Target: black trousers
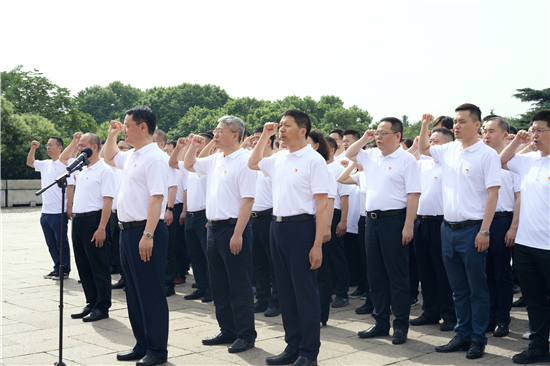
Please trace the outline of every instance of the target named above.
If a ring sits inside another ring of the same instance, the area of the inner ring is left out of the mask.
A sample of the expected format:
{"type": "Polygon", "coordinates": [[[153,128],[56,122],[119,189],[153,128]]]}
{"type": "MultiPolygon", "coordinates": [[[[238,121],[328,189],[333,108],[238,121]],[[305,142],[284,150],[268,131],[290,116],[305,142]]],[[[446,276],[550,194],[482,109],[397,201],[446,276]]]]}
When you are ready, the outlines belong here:
{"type": "Polygon", "coordinates": [[[419,286],[420,282],[419,277],[417,261],[415,253],[414,246],[412,245],[408,245],[409,249],[409,271],[410,285],[411,299],[417,299],[419,294],[419,286]]]}
{"type": "Polygon", "coordinates": [[[99,226],[101,217],[101,212],[90,216],[78,218],[73,218],[72,237],[74,256],[82,286],[86,299],[87,304],[92,305],[103,313],[107,313],[111,305],[111,282],[109,248],[105,244],[101,247],[96,247],[95,241],[90,241],[99,226]]]}
{"type": "Polygon", "coordinates": [[[177,248],[180,242],[185,240],[181,233],[179,219],[183,205],[184,204],[179,204],[174,206],[173,215],[173,221],[170,226],[167,226],[168,232],[168,238],[167,259],[165,271],[165,287],[174,288],[174,281],[177,274],[177,248]]]}
{"type": "Polygon", "coordinates": [[[430,319],[442,319],[456,322],[456,316],[452,292],[442,258],[441,227],[441,221],[437,221],[423,222],[417,218],[414,224],[414,236],[412,244],[414,248],[416,256],[418,272],[422,286],[422,292],[423,300],[422,307],[424,316],[430,319]]]}
{"type": "Polygon", "coordinates": [[[364,292],[366,279],[364,266],[361,254],[362,253],[359,244],[359,235],[357,234],[347,232],[344,238],[344,243],[346,251],[346,259],[349,266],[350,280],[350,285],[354,282],[357,286],[358,290],[364,292]]]}
{"type": "Polygon", "coordinates": [[[206,215],[192,217],[187,213],[186,218],[185,229],[186,249],[193,268],[193,273],[197,289],[203,294],[210,290],[210,281],[207,256],[207,230],[205,226],[207,222],[206,215]]]}
{"type": "Polygon", "coordinates": [[[529,338],[529,344],[535,348],[541,348],[548,349],[549,345],[548,341],[550,324],[550,318],[549,303],[547,299],[547,294],[550,289],[550,250],[544,250],[529,247],[516,243],[514,256],[514,261],[522,292],[523,298],[527,306],[527,310],[531,334],[529,338]]]}
{"type": "Polygon", "coordinates": [[[252,226],[253,236],[253,267],[256,278],[256,297],[259,302],[269,303],[269,306],[279,306],[276,283],[271,255],[270,244],[270,228],[272,220],[271,214],[258,217],[252,217],[250,221],[252,226]]]}
{"type": "Polygon", "coordinates": [[[503,217],[495,217],[490,227],[490,243],[487,254],[486,263],[486,271],[490,297],[490,313],[489,324],[500,324],[509,325],[511,320],[510,315],[513,299],[513,282],[512,269],[510,264],[511,260],[511,247],[505,247],[505,236],[511,225],[513,216],[507,216],[503,217]]]}
{"type": "Polygon", "coordinates": [[[309,253],[315,240],[315,219],[301,222],[272,222],[270,229],[270,239],[272,256],[278,290],[286,343],[285,353],[294,354],[316,360],[319,352],[320,344],[320,310],[319,295],[317,283],[317,270],[310,269],[309,253]]]}
{"type": "Polygon", "coordinates": [[[364,271],[365,285],[364,289],[366,294],[366,305],[373,305],[370,296],[370,288],[368,280],[367,271],[367,267],[366,244],[366,234],[365,230],[366,226],[366,216],[360,216],[358,223],[358,233],[359,247],[361,255],[361,260],[363,264],[364,271]]]}
{"type": "Polygon", "coordinates": [[[349,284],[350,278],[348,265],[345,254],[344,241],[344,237],[337,237],[336,232],[337,226],[341,219],[341,212],[335,210],[334,212],[331,229],[331,240],[323,245],[323,246],[328,248],[328,257],[324,258],[324,261],[328,261],[330,268],[333,287],[336,295],[345,299],[348,299],[349,284]]]}
{"type": "Polygon", "coordinates": [[[179,214],[177,217],[173,217],[177,224],[176,235],[177,239],[176,246],[176,275],[179,274],[184,278],[186,277],[185,273],[189,270],[189,263],[190,261],[186,245],[185,226],[185,221],[183,225],[179,225],[179,218],[183,210],[183,203],[179,203],[174,205],[174,211],[179,214]]]}
{"type": "Polygon", "coordinates": [[[332,277],[330,269],[330,264],[328,260],[330,255],[327,242],[323,244],[322,249],[323,260],[321,266],[317,270],[317,274],[316,276],[318,289],[320,309],[320,321],[325,324],[326,324],[329,318],[330,310],[330,305],[332,301],[333,288],[332,283],[332,277]]]}
{"type": "MultiPolygon", "coordinates": [[[[120,229],[118,225],[118,220],[117,213],[112,212],[109,220],[109,224],[111,239],[110,255],[111,261],[111,266],[117,266],[121,267],[120,264],[120,229]]],[[[122,271],[121,274],[122,276],[122,271]]]]}
{"type": "Polygon", "coordinates": [[[252,287],[252,247],[253,243],[251,226],[248,222],[242,236],[242,249],[236,256],[230,252],[230,240],[234,233],[235,225],[221,226],[214,226],[208,225],[208,257],[212,294],[216,311],[216,317],[222,333],[230,337],[237,337],[242,338],[249,342],[253,342],[256,338],[254,311],[254,297],[252,287]]]}

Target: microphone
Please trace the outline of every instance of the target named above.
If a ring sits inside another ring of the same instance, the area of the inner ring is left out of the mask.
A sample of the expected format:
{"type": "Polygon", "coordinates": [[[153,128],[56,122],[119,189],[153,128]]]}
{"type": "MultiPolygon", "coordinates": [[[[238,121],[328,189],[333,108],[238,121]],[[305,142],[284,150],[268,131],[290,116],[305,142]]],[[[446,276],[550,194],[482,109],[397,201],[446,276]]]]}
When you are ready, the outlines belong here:
{"type": "Polygon", "coordinates": [[[92,156],[93,152],[90,148],[86,147],[81,152],[79,156],[67,167],[67,171],[72,172],[76,167],[82,163],[87,166],[88,164],[89,166],[89,162],[87,158],[92,156]]]}

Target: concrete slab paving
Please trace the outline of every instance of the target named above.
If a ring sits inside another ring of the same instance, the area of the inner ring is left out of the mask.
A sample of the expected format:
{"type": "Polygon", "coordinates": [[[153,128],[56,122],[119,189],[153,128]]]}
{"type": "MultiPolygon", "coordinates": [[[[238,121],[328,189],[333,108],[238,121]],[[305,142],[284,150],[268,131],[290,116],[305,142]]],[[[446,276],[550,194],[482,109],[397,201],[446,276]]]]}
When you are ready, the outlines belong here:
{"type": "MultiPolygon", "coordinates": [[[[47,280],[41,277],[53,269],[39,222],[40,208],[19,208],[2,209],[1,310],[1,350],[0,365],[53,365],[58,359],[59,281],[47,280]],[[20,241],[24,232],[25,242],[20,241]]],[[[328,365],[512,365],[511,356],[527,347],[527,342],[520,337],[529,328],[525,308],[512,308],[511,335],[503,338],[489,337],[489,344],[483,358],[475,361],[466,359],[465,352],[444,355],[435,352],[434,346],[447,344],[454,332],[441,332],[437,325],[410,327],[406,344],[397,346],[391,344],[391,336],[372,339],[360,339],[356,333],[375,324],[372,315],[356,315],[354,309],[362,305],[364,300],[350,298],[350,305],[337,309],[332,309],[328,325],[321,329],[321,347],[318,364],[328,365]]],[[[255,348],[240,354],[229,354],[226,346],[203,346],[200,339],[214,335],[219,331],[212,303],[203,303],[199,300],[184,300],[183,296],[192,293],[193,276],[189,275],[185,284],[176,286],[176,295],[167,298],[170,311],[169,358],[166,365],[265,365],[265,358],[283,352],[285,345],[281,316],[267,318],[262,313],[256,314],[256,329],[258,333],[255,348]]],[[[70,278],[64,281],[63,348],[64,361],[69,365],[129,365],[116,361],[116,353],[131,349],[135,343],[128,318],[125,295],[122,290],[113,290],[110,318],[93,323],[85,323],[78,319],[71,319],[70,314],[81,310],[86,303],[80,283],[74,259],[72,257],[70,278]]],[[[411,318],[417,317],[422,313],[421,306],[413,306],[411,310],[411,318]]],[[[119,279],[120,275],[112,275],[113,284],[119,279]]]]}

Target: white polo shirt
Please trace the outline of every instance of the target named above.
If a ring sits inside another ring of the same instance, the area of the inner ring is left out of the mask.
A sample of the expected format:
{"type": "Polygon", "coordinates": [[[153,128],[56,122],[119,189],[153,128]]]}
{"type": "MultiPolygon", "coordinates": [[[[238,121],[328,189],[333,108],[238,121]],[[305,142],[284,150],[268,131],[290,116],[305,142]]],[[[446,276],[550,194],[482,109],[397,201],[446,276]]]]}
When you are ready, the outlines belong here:
{"type": "Polygon", "coordinates": [[[259,171],[256,171],[256,183],[255,198],[253,206],[252,211],[262,211],[274,208],[273,207],[273,193],[272,186],[271,177],[266,176],[259,171]]]}
{"type": "Polygon", "coordinates": [[[367,190],[366,185],[367,187],[366,179],[364,171],[360,171],[350,176],[358,186],[360,194],[359,203],[359,212],[360,216],[366,216],[366,194],[367,190]]]}
{"type": "Polygon", "coordinates": [[[206,201],[206,215],[209,220],[224,220],[232,218],[238,218],[240,206],[243,198],[254,198],[255,191],[256,177],[255,172],[248,167],[248,155],[243,149],[239,149],[229,155],[225,156],[221,153],[202,158],[197,159],[193,167],[197,174],[202,175],[206,175],[207,180],[206,201]]]}
{"type": "Polygon", "coordinates": [[[327,168],[329,187],[328,198],[333,199],[334,199],[336,203],[336,199],[340,199],[339,195],[338,194],[338,183],[337,181],[333,179],[333,177],[332,173],[328,170],[328,165],[327,168]]]}
{"type": "Polygon", "coordinates": [[[336,156],[334,156],[334,161],[336,162],[340,162],[342,160],[347,160],[345,153],[345,149],[343,152],[336,156]]]}
{"type": "Polygon", "coordinates": [[[367,180],[366,205],[366,211],[381,210],[383,211],[406,208],[409,193],[421,193],[420,172],[420,168],[414,156],[404,150],[400,145],[397,150],[388,156],[384,156],[380,150],[376,148],[365,150],[361,150],[357,156],[357,163],[363,166],[367,180]]]}
{"type": "Polygon", "coordinates": [[[179,204],[183,203],[184,197],[184,191],[187,190],[187,174],[185,173],[190,173],[182,167],[181,169],[173,169],[176,171],[176,175],[178,188],[175,201],[175,204],[179,204]]]}
{"type": "MultiPolygon", "coordinates": [[[[66,167],[59,159],[55,161],[49,160],[35,160],[34,165],[35,171],[39,171],[41,174],[41,187],[44,188],[52,183],[57,178],[67,172],[66,167]]],[[[62,190],[56,185],[55,185],[42,193],[42,208],[41,212],[44,214],[61,214],[61,202],[62,190]]],[[[74,185],[74,180],[71,175],[67,180],[67,185],[74,185]]],[[[67,205],[67,194],[65,194],[64,209],[66,213],[67,205]]]]}
{"type": "Polygon", "coordinates": [[[331,179],[336,180],[337,190],[337,194],[334,205],[334,209],[341,209],[341,196],[349,196],[351,191],[351,186],[339,183],[337,180],[340,175],[345,169],[340,163],[339,161],[334,160],[332,163],[328,164],[328,169],[331,174],[331,179]]]}
{"type": "Polygon", "coordinates": [[[347,233],[358,234],[358,222],[360,214],[360,200],[361,195],[360,188],[356,185],[350,185],[351,191],[349,197],[349,206],[347,220],[347,233]]]}
{"type": "Polygon", "coordinates": [[[178,162],[180,170],[181,172],[182,170],[187,178],[187,212],[194,212],[201,211],[206,209],[207,175],[200,175],[194,172],[187,171],[183,166],[183,162],[178,162]]]}
{"type": "Polygon", "coordinates": [[[439,216],[444,214],[443,207],[442,178],[442,165],[434,162],[433,158],[422,155],[426,158],[419,159],[418,164],[420,165],[421,183],[422,193],[420,197],[417,214],[423,216],[439,216]]]}
{"type": "Polygon", "coordinates": [[[443,186],[443,208],[445,220],[452,222],[471,220],[482,220],[488,195],[487,188],[501,186],[501,165],[499,157],[496,151],[479,140],[479,141],[463,150],[460,140],[442,145],[431,146],[429,151],[435,162],[439,162],[442,168],[443,186]]]}
{"type": "Polygon", "coordinates": [[[116,167],[123,170],[119,194],[117,201],[117,209],[118,219],[122,222],[141,221],[147,219],[148,208],[151,196],[156,195],[163,195],[160,219],[164,219],[168,192],[168,165],[163,153],[158,147],[156,143],[150,143],[136,151],[135,149],[125,152],[120,152],[115,155],[114,162],[116,167]]]}
{"type": "Polygon", "coordinates": [[[122,169],[119,169],[115,167],[108,165],[110,167],[114,174],[115,178],[115,193],[113,199],[113,203],[111,208],[112,210],[116,210],[117,209],[117,205],[118,195],[120,189],[120,185],[122,178],[122,173],[123,173],[122,169]]]}
{"type": "Polygon", "coordinates": [[[550,250],[550,156],[542,157],[540,151],[527,154],[517,154],[506,164],[510,171],[518,174],[521,186],[521,194],[520,217],[518,231],[516,237],[516,243],[529,247],[546,250],[550,250]]]}
{"type": "Polygon", "coordinates": [[[501,182],[502,184],[499,190],[499,195],[496,208],[496,212],[512,212],[514,207],[515,201],[515,193],[521,190],[520,180],[518,175],[508,170],[501,169],[501,182]]]}
{"type": "Polygon", "coordinates": [[[73,213],[84,213],[102,210],[104,205],[104,197],[109,197],[114,198],[115,194],[115,175],[110,167],[101,160],[90,166],[83,167],[82,171],[78,171],[73,174],[76,183],[76,187],[74,196],[73,213]]]}
{"type": "Polygon", "coordinates": [[[303,148],[292,153],[287,150],[281,151],[274,155],[268,158],[263,158],[258,165],[261,171],[267,176],[272,177],[273,191],[273,214],[277,216],[291,216],[303,214],[315,215],[317,210],[315,194],[329,194],[329,174],[326,162],[323,157],[308,145],[303,148]]]}

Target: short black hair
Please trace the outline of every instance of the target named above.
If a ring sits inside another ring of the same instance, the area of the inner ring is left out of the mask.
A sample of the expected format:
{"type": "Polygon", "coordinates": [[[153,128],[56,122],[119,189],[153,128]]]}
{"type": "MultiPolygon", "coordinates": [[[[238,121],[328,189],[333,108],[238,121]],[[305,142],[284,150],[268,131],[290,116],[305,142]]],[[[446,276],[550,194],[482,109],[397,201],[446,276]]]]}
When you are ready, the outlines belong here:
{"type": "Polygon", "coordinates": [[[550,110],[541,110],[533,115],[531,118],[530,126],[532,126],[533,122],[538,121],[544,121],[547,123],[547,127],[550,127],[550,110]]]}
{"type": "Polygon", "coordinates": [[[401,142],[405,143],[405,146],[406,144],[407,148],[410,148],[413,144],[413,140],[409,138],[405,138],[404,140],[403,138],[401,142]]]}
{"type": "Polygon", "coordinates": [[[439,132],[440,133],[450,141],[454,141],[455,139],[454,135],[450,130],[446,128],[439,127],[432,130],[432,134],[435,133],[439,132]]]}
{"type": "Polygon", "coordinates": [[[403,126],[402,122],[398,118],[392,117],[385,117],[380,120],[380,123],[384,122],[388,122],[391,123],[391,128],[392,132],[396,133],[400,133],[400,139],[402,138],[403,132],[403,126]]]}
{"type": "Polygon", "coordinates": [[[314,142],[318,144],[318,148],[317,151],[325,160],[326,162],[330,157],[330,150],[329,145],[323,134],[320,131],[316,130],[310,130],[309,136],[314,142]]]}
{"type": "Polygon", "coordinates": [[[171,140],[167,142],[166,145],[171,145],[175,148],[177,145],[177,141],[173,140],[171,140]]]}
{"type": "Polygon", "coordinates": [[[343,132],[343,136],[350,135],[352,135],[356,141],[360,139],[361,138],[361,134],[356,130],[354,129],[348,129],[343,132]]]}
{"type": "Polygon", "coordinates": [[[330,136],[325,136],[325,140],[326,139],[328,144],[330,145],[328,146],[336,151],[338,149],[338,145],[335,139],[330,136]]]}
{"type": "Polygon", "coordinates": [[[200,133],[199,132],[199,136],[201,136],[205,138],[207,138],[211,140],[214,138],[213,131],[211,130],[207,131],[204,132],[200,133]]]}
{"type": "Polygon", "coordinates": [[[483,118],[483,122],[494,121],[492,120],[498,121],[498,125],[500,129],[504,132],[510,132],[510,126],[506,119],[500,116],[496,115],[490,115],[483,118]]]}
{"type": "Polygon", "coordinates": [[[100,141],[101,145],[104,145],[106,141],[106,139],[101,139],[100,141]]]}
{"type": "Polygon", "coordinates": [[[338,128],[331,130],[330,133],[331,134],[335,133],[338,134],[340,140],[342,140],[344,135],[344,131],[342,129],[338,128]]]}
{"type": "Polygon", "coordinates": [[[311,129],[311,121],[307,113],[304,112],[296,109],[289,109],[284,112],[283,112],[282,116],[290,116],[294,118],[296,124],[297,124],[298,128],[305,128],[306,130],[305,139],[306,137],[306,140],[310,133],[311,129]]]}
{"type": "Polygon", "coordinates": [[[469,114],[473,121],[474,122],[481,121],[481,116],[482,114],[480,108],[473,104],[469,103],[466,103],[459,106],[455,109],[455,112],[462,111],[469,111],[469,114]]]}
{"type": "Polygon", "coordinates": [[[245,128],[244,132],[244,136],[245,138],[251,136],[251,134],[249,130],[245,128]]]}
{"type": "Polygon", "coordinates": [[[156,134],[158,138],[166,144],[167,140],[167,136],[165,132],[163,130],[157,129],[154,132],[154,134],[156,134]]]}
{"type": "Polygon", "coordinates": [[[64,145],[63,139],[61,137],[57,136],[50,136],[49,140],[50,139],[52,139],[56,140],[57,145],[63,147],[64,145]]]}
{"type": "Polygon", "coordinates": [[[510,129],[509,133],[513,134],[517,134],[518,133],[518,129],[514,126],[510,125],[510,129]]]}
{"type": "Polygon", "coordinates": [[[437,128],[435,127],[439,124],[441,124],[441,127],[443,127],[450,130],[451,129],[453,129],[454,125],[453,118],[448,116],[439,116],[438,118],[434,120],[433,124],[433,128],[437,128]]]}
{"type": "Polygon", "coordinates": [[[136,106],[126,111],[126,115],[130,115],[134,121],[138,124],[145,122],[147,124],[148,130],[149,135],[153,135],[155,131],[156,127],[156,115],[149,107],[145,106],[136,106]]]}
{"type": "MultiPolygon", "coordinates": [[[[262,126],[257,126],[253,131],[254,134],[259,133],[263,133],[264,127],[262,126]]],[[[274,146],[275,136],[275,135],[273,135],[269,137],[271,141],[270,143],[272,150],[274,146]]]]}

